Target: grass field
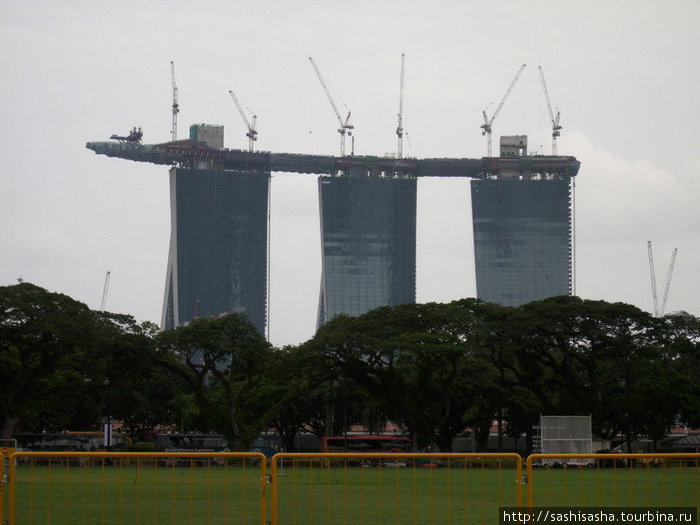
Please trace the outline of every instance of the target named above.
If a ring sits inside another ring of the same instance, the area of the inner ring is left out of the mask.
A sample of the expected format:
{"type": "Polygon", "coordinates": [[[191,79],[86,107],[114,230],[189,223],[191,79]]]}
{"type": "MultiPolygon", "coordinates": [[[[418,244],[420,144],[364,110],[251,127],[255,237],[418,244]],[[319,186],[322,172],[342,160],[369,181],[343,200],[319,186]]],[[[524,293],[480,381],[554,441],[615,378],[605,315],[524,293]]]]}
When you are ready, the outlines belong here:
{"type": "Polygon", "coordinates": [[[548,468],[534,469],[531,481],[533,489],[533,506],[540,506],[665,506],[697,506],[700,502],[700,463],[691,467],[670,463],[659,467],[647,466],[632,468],[570,468],[565,470],[548,468]]]}
{"type": "MultiPolygon", "coordinates": [[[[213,463],[206,466],[156,466],[152,461],[142,464],[132,461],[127,463],[68,465],[62,463],[23,465],[18,468],[16,482],[16,525],[171,524],[259,524],[261,520],[261,469],[249,462],[223,466],[213,463]]],[[[498,506],[515,506],[517,490],[524,490],[511,463],[492,462],[481,464],[458,462],[442,463],[440,467],[352,466],[337,461],[330,467],[321,463],[286,461],[277,478],[278,524],[403,524],[498,523],[498,506]]],[[[535,506],[697,506],[700,501],[700,467],[669,463],[660,467],[535,469],[529,482],[533,484],[535,506]]],[[[270,520],[272,494],[266,490],[270,520]]]]}
{"type": "Polygon", "coordinates": [[[260,468],[252,465],[224,467],[216,465],[207,467],[197,466],[192,467],[140,465],[133,463],[127,464],[88,466],[40,465],[17,468],[15,512],[16,524],[71,524],[144,524],[260,524],[261,493],[260,468]]]}
{"type": "Polygon", "coordinates": [[[494,523],[498,521],[497,510],[499,506],[515,506],[517,492],[520,486],[516,481],[516,472],[514,468],[467,466],[461,463],[438,468],[414,467],[347,467],[340,465],[333,468],[287,468],[285,477],[278,477],[279,524],[299,524],[314,523],[337,524],[355,523],[396,524],[494,523]]]}

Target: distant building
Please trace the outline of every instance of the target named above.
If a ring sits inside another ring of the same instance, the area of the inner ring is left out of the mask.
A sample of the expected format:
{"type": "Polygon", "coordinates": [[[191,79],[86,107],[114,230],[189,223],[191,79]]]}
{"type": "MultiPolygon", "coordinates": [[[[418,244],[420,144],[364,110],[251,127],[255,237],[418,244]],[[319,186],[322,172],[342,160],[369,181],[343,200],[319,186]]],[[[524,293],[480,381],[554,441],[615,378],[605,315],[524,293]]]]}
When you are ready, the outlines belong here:
{"type": "MultiPolygon", "coordinates": [[[[508,306],[517,306],[532,301],[560,295],[570,295],[572,291],[572,231],[571,176],[564,175],[523,174],[521,167],[510,172],[505,165],[499,175],[471,182],[473,228],[477,294],[478,298],[508,306]]],[[[527,156],[527,138],[523,136],[501,138],[501,158],[527,156]]]]}
{"type": "Polygon", "coordinates": [[[269,173],[214,170],[210,169],[171,168],[170,173],[171,211],[171,233],[162,321],[162,328],[170,329],[191,321],[195,317],[207,317],[233,312],[244,313],[263,336],[266,328],[267,288],[267,254],[269,173]]]}
{"type": "Polygon", "coordinates": [[[321,326],[342,312],[356,317],[374,308],[415,302],[416,274],[416,179],[406,177],[354,176],[334,177],[323,176],[318,178],[322,237],[322,274],[317,327],[321,326]]]}

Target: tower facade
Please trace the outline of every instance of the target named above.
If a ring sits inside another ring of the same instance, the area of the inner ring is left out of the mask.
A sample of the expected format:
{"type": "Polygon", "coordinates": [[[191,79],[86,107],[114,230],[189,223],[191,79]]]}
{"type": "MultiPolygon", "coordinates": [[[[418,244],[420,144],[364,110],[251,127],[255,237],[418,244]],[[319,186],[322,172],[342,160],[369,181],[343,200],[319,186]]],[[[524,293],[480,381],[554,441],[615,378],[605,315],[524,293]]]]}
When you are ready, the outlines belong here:
{"type": "Polygon", "coordinates": [[[268,227],[268,198],[270,179],[269,173],[183,168],[171,168],[170,173],[171,213],[171,233],[162,319],[162,328],[169,329],[190,321],[195,317],[205,317],[234,312],[245,314],[261,334],[265,334],[267,301],[268,227]]]}
{"type": "Polygon", "coordinates": [[[415,302],[416,276],[416,203],[417,187],[415,178],[403,177],[356,176],[334,177],[323,176],[318,178],[322,245],[322,274],[317,327],[321,326],[338,314],[360,315],[374,308],[415,302]]]}
{"type": "Polygon", "coordinates": [[[571,177],[535,178],[515,178],[471,180],[472,211],[477,297],[484,300],[508,306],[517,306],[532,301],[560,295],[570,295],[572,287],[572,243],[571,177]]]}

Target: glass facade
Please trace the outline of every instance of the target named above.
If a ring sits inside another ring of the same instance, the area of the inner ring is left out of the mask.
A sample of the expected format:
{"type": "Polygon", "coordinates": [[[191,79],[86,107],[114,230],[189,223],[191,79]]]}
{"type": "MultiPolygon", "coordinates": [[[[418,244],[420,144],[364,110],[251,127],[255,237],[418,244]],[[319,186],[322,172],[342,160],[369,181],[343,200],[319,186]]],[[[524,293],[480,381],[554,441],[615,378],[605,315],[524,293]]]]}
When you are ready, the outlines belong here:
{"type": "Polygon", "coordinates": [[[319,305],[318,328],[340,313],[357,316],[379,306],[391,306],[415,302],[416,274],[416,180],[412,178],[374,177],[331,177],[323,176],[318,179],[322,236],[322,278],[319,305]]]}
{"type": "Polygon", "coordinates": [[[194,316],[206,317],[235,312],[246,314],[248,318],[261,334],[265,335],[267,298],[267,254],[269,173],[251,173],[196,169],[172,168],[170,172],[171,212],[171,234],[162,322],[162,328],[169,329],[190,321],[194,316]]]}
{"type": "Polygon", "coordinates": [[[572,280],[571,241],[571,202],[570,177],[544,179],[488,179],[471,181],[472,207],[477,297],[483,300],[509,306],[517,306],[532,301],[571,293],[572,280]]]}

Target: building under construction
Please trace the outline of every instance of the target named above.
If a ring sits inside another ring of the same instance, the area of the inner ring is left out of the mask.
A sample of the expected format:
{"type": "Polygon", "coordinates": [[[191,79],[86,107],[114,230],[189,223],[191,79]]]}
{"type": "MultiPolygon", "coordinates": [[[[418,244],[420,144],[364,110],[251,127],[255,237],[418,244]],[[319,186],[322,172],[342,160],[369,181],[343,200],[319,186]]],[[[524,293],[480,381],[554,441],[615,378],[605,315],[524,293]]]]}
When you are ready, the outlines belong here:
{"type": "MultiPolygon", "coordinates": [[[[573,282],[572,267],[573,261],[571,187],[573,178],[566,175],[503,169],[498,175],[471,181],[472,213],[477,294],[478,298],[508,306],[516,306],[548,297],[571,294],[573,282]]],[[[527,160],[527,136],[501,137],[501,158],[520,158],[527,160]]]]}
{"type": "Polygon", "coordinates": [[[322,271],[317,328],[341,313],[357,316],[380,306],[392,306],[415,302],[416,278],[416,179],[412,177],[323,176],[318,179],[322,236],[322,271]]]}
{"type": "Polygon", "coordinates": [[[150,145],[134,141],[87,143],[88,149],[107,156],[171,166],[171,202],[172,228],[162,326],[167,329],[188,322],[194,317],[243,311],[260,331],[265,332],[268,289],[268,194],[271,171],[318,175],[322,227],[323,270],[318,318],[319,325],[340,313],[359,315],[375,307],[415,301],[416,177],[471,177],[478,298],[513,305],[547,297],[571,293],[572,271],[572,221],[570,185],[581,164],[572,156],[527,156],[526,145],[504,141],[500,157],[415,159],[366,156],[332,156],[225,150],[218,138],[202,139],[202,128],[195,128],[189,140],[150,145]]]}

